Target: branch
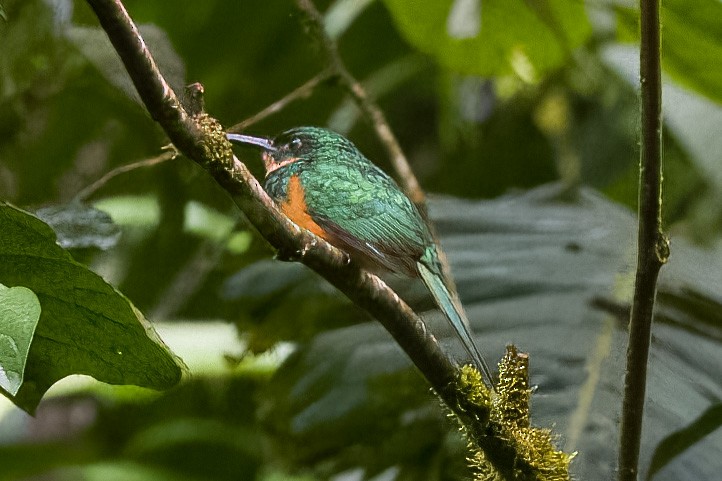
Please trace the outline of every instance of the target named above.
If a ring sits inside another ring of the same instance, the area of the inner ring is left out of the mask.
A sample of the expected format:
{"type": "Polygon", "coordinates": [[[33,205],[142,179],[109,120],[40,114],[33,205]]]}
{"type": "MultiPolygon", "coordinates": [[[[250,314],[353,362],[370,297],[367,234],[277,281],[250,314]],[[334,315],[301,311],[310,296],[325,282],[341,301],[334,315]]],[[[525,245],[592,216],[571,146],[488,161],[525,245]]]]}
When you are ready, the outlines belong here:
{"type": "Polygon", "coordinates": [[[163,128],[181,153],[200,165],[230,194],[233,200],[263,237],[285,258],[302,262],[321,275],[382,323],[438,393],[445,393],[456,378],[457,369],[442,351],[437,341],[426,329],[422,320],[380,279],[350,262],[345,253],[307,231],[300,228],[282,214],[247,168],[233,154],[222,127],[213,119],[204,114],[192,116],[187,113],[159,71],[143,40],[120,0],[87,0],[120,56],[143,101],[151,115],[163,128]]]}
{"type": "Polygon", "coordinates": [[[662,173],[661,140],[661,93],[659,0],[640,0],[641,28],[640,68],[642,137],[641,141],[637,268],[633,303],[631,311],[620,438],[619,470],[618,481],[633,481],[637,479],[646,383],[647,366],[657,279],[661,266],[667,261],[669,254],[669,241],[662,231],[661,220],[661,195],[662,173]]]}
{"type": "Polygon", "coordinates": [[[112,179],[117,176],[137,169],[151,167],[174,159],[178,153],[174,151],[167,151],[157,156],[129,164],[120,166],[108,172],[99,179],[84,188],[75,195],[75,199],[83,201],[100,189],[108,182],[112,179]]]}
{"type": "MultiPolygon", "coordinates": [[[[119,0],[88,0],[119,54],[145,105],[183,154],[203,167],[229,195],[263,237],[277,250],[282,258],[300,261],[322,276],[380,322],[407,354],[451,411],[455,414],[471,438],[481,448],[479,464],[500,474],[502,480],[516,474],[516,479],[550,479],[536,454],[539,444],[529,450],[526,417],[521,424],[516,416],[507,415],[519,412],[519,395],[529,391],[525,356],[512,355],[501,368],[502,381],[508,380],[508,389],[504,383],[498,399],[491,401],[489,389],[484,386],[479,372],[467,366],[462,374],[442,351],[436,339],[428,332],[421,318],[380,279],[351,262],[346,254],[308,231],[299,227],[282,214],[247,168],[233,154],[222,127],[217,121],[204,113],[189,116],[161,75],[136,28],[119,0]],[[523,436],[522,442],[512,439],[517,430],[523,436]],[[510,400],[501,399],[505,391],[511,395],[510,400]]],[[[550,435],[542,433],[533,435],[544,443],[543,458],[561,459],[567,467],[569,457],[552,449],[550,435]]],[[[196,95],[202,94],[202,85],[192,86],[196,95]]],[[[195,105],[203,105],[200,97],[195,105]]],[[[556,476],[552,479],[569,479],[556,476]]],[[[528,398],[523,403],[528,407],[528,398]]]]}

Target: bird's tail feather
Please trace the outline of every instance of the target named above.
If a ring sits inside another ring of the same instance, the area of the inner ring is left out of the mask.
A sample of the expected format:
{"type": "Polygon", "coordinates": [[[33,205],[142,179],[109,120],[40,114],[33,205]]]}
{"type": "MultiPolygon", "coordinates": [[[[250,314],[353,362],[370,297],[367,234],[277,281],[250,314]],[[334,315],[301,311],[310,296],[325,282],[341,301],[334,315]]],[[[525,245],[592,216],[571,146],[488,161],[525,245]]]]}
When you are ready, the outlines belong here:
{"type": "Polygon", "coordinates": [[[493,388],[493,382],[491,372],[486,362],[472,338],[469,329],[467,319],[460,302],[456,301],[444,284],[440,276],[434,272],[421,262],[418,262],[417,265],[420,276],[434,298],[437,304],[456,332],[460,339],[465,349],[487,380],[489,386],[493,388]]]}

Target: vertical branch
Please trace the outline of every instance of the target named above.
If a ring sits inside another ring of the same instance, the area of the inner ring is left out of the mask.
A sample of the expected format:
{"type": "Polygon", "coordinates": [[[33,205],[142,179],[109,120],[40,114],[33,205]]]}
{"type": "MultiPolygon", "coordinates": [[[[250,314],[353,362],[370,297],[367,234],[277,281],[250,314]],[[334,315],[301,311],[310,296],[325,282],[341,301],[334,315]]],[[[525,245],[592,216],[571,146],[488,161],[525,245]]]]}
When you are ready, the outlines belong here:
{"type": "Polygon", "coordinates": [[[660,268],[666,262],[669,255],[669,243],[661,228],[661,185],[662,179],[661,124],[661,90],[659,0],[640,0],[641,32],[640,67],[641,101],[641,139],[637,267],[634,296],[630,322],[620,440],[619,469],[619,481],[633,481],[637,478],[646,385],[647,366],[657,279],[660,268]]]}

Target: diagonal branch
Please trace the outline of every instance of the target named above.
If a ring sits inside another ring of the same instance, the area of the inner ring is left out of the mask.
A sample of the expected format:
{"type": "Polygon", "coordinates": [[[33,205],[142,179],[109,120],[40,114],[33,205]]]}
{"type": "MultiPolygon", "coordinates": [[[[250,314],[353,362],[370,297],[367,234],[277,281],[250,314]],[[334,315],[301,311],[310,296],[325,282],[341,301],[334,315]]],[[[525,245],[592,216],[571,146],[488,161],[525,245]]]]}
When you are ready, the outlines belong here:
{"type": "Polygon", "coordinates": [[[437,341],[426,329],[421,319],[382,281],[375,276],[349,262],[346,254],[309,232],[298,227],[282,214],[247,168],[233,155],[222,128],[215,120],[204,114],[193,116],[188,114],[159,71],[143,40],[120,0],[87,0],[120,56],[150,114],[162,127],[181,152],[209,172],[226,191],[258,231],[284,257],[302,262],[328,280],[354,302],[366,310],[384,325],[437,392],[444,393],[456,378],[457,368],[442,351],[437,341]]]}
{"type": "Polygon", "coordinates": [[[638,476],[638,465],[645,397],[647,366],[657,279],[661,266],[667,261],[669,254],[669,241],[662,231],[661,218],[662,155],[661,148],[661,94],[659,0],[640,0],[641,28],[640,69],[641,99],[641,123],[642,137],[641,141],[637,267],[634,298],[631,311],[620,438],[619,469],[619,481],[635,481],[638,476]]]}
{"type": "MultiPolygon", "coordinates": [[[[537,463],[524,443],[515,442],[508,434],[510,429],[524,433],[527,426],[506,425],[502,416],[493,416],[492,412],[514,407],[502,401],[489,402],[490,391],[483,385],[479,372],[471,368],[476,380],[466,384],[458,369],[442,351],[436,339],[427,331],[423,322],[381,279],[351,263],[346,254],[308,231],[297,226],[282,214],[244,164],[234,156],[223,129],[217,121],[204,113],[189,116],[163,78],[138,32],[120,0],[88,0],[121,58],[145,105],[182,153],[205,169],[228,194],[264,238],[286,259],[300,261],[322,276],[357,304],[381,322],[414,363],[448,407],[458,418],[477,445],[483,448],[484,466],[504,474],[498,479],[510,479],[512,474],[527,473],[515,479],[551,479],[537,463]]],[[[510,394],[514,394],[518,369],[509,370],[510,394]]],[[[524,370],[521,381],[522,392],[528,392],[528,381],[524,370]]],[[[195,94],[202,94],[202,86],[194,85],[195,94]]],[[[554,450],[547,450],[552,458],[560,457],[554,450]]]]}

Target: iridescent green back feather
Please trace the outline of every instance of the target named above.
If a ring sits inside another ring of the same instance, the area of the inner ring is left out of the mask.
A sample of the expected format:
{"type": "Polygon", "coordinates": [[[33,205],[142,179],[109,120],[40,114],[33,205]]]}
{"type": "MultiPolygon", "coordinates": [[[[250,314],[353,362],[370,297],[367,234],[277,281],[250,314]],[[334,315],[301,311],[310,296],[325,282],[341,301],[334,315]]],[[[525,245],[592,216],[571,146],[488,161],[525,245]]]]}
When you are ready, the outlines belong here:
{"type": "MultiPolygon", "coordinates": [[[[294,150],[294,155],[300,159],[271,173],[266,181],[266,190],[277,199],[285,199],[288,177],[297,174],[304,188],[308,213],[320,226],[356,249],[376,259],[383,267],[416,275],[415,263],[427,254],[428,247],[434,246],[428,230],[415,207],[391,177],[365,158],[351,142],[332,131],[309,127],[290,130],[274,141],[278,145],[284,145],[294,139],[300,139],[302,147],[294,150]]],[[[439,271],[434,251],[428,260],[430,268],[439,271]]]]}

